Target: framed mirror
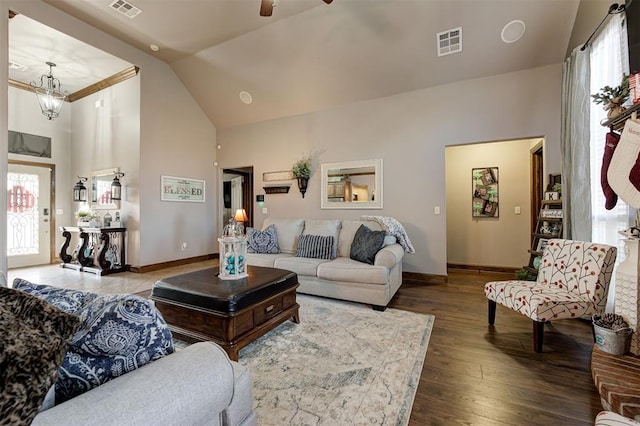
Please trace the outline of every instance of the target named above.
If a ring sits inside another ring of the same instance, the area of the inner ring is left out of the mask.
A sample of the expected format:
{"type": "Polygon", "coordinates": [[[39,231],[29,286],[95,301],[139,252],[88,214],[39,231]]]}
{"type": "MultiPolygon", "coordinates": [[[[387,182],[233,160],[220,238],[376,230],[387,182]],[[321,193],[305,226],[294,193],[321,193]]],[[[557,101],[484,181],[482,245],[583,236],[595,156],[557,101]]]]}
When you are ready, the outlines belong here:
{"type": "Polygon", "coordinates": [[[114,168],[92,171],[91,174],[89,188],[89,204],[92,209],[119,209],[119,201],[111,199],[111,185],[114,179],[116,172],[119,172],[119,168],[114,168]]]}
{"type": "Polygon", "coordinates": [[[325,163],[321,164],[321,209],[383,209],[383,163],[382,159],[356,161],[325,163]]]}

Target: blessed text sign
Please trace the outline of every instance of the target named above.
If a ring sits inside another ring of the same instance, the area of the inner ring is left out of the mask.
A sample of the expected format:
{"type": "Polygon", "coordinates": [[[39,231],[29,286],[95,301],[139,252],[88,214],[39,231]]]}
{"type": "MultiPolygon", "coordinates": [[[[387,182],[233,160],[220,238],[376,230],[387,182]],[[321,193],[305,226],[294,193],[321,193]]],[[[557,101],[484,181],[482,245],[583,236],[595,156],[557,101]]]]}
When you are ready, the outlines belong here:
{"type": "Polygon", "coordinates": [[[195,202],[205,202],[205,181],[193,179],[168,176],[161,176],[161,201],[168,201],[195,202]]]}

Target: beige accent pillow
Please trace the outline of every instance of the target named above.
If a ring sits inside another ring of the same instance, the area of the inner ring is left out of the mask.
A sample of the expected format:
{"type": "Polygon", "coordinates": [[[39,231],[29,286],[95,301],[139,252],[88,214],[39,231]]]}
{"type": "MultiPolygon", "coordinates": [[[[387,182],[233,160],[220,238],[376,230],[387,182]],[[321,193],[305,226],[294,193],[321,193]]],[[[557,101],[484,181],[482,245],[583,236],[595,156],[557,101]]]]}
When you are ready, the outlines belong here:
{"type": "Polygon", "coordinates": [[[264,220],[262,230],[265,231],[268,226],[272,224],[275,226],[278,243],[281,253],[295,254],[299,237],[302,233],[305,223],[306,222],[302,219],[274,218],[268,217],[264,220]]]}
{"type": "Polygon", "coordinates": [[[338,253],[337,244],[341,228],[341,220],[329,220],[307,219],[305,223],[303,234],[307,235],[334,236],[334,242],[332,250],[332,258],[336,258],[338,253]]]}
{"type": "Polygon", "coordinates": [[[377,222],[373,221],[351,220],[343,220],[338,243],[338,256],[343,257],[350,258],[351,247],[355,234],[359,227],[363,224],[373,231],[383,230],[382,226],[377,222]]]}

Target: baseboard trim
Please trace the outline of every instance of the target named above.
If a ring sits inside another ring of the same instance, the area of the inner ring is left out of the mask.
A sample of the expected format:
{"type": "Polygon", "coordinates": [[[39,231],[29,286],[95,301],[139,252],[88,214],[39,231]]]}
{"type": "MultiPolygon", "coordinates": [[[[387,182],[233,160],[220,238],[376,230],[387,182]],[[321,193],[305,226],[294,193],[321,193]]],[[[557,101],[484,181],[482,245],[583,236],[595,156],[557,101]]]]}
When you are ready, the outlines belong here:
{"type": "Polygon", "coordinates": [[[510,273],[514,273],[521,268],[506,267],[500,266],[477,265],[461,264],[451,263],[447,263],[447,269],[455,269],[474,270],[480,272],[489,272],[510,273]]]}
{"type": "Polygon", "coordinates": [[[422,273],[410,272],[402,272],[403,281],[409,281],[425,283],[436,284],[444,284],[448,283],[448,276],[446,275],[426,274],[422,273]]]}
{"type": "Polygon", "coordinates": [[[171,267],[179,266],[219,258],[219,253],[213,253],[211,254],[198,256],[171,261],[148,265],[140,266],[130,266],[129,271],[137,273],[144,273],[163,269],[171,267]]]}

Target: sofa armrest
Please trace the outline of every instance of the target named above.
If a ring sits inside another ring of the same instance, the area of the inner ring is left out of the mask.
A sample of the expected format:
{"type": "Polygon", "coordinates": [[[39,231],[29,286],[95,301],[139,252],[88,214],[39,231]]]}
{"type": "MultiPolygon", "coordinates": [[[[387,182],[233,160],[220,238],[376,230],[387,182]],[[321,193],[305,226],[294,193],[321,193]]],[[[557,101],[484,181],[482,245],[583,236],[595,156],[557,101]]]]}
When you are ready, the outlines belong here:
{"type": "Polygon", "coordinates": [[[210,341],[194,344],[110,381],[85,393],[38,414],[34,420],[33,425],[77,425],[172,424],[219,424],[222,412],[230,403],[234,393],[234,374],[231,362],[222,348],[210,341]]]}
{"type": "Polygon", "coordinates": [[[384,247],[380,250],[378,252],[375,257],[374,264],[376,266],[385,266],[391,269],[400,262],[401,262],[404,254],[403,248],[398,244],[393,244],[384,247]]]}

